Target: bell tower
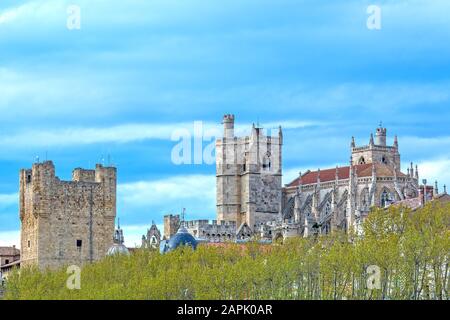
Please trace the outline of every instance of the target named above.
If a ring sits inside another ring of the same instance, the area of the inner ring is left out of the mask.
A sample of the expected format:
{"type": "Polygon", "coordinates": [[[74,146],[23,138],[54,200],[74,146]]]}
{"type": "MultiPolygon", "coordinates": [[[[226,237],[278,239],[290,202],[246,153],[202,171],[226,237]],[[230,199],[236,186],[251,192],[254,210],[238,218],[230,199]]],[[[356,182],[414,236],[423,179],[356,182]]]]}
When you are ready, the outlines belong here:
{"type": "Polygon", "coordinates": [[[392,146],[387,145],[387,129],[383,127],[380,122],[380,126],[376,128],[375,139],[373,138],[373,134],[371,134],[368,145],[358,146],[357,145],[352,137],[351,150],[352,165],[368,164],[371,163],[388,165],[388,166],[400,169],[400,158],[397,135],[396,135],[392,146]]]}

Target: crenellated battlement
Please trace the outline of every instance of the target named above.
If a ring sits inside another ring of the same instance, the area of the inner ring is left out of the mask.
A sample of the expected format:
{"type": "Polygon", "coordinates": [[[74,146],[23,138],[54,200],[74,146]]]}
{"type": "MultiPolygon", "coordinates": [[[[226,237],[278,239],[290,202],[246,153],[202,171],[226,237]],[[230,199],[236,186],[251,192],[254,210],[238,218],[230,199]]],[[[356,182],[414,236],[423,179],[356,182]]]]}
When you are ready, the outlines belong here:
{"type": "Polygon", "coordinates": [[[65,181],[58,178],[55,174],[55,168],[52,161],[33,164],[31,169],[21,169],[20,174],[20,199],[19,208],[21,223],[21,241],[23,265],[35,264],[41,267],[57,267],[63,264],[80,264],[97,260],[103,257],[111,244],[114,231],[114,221],[116,214],[116,190],[117,178],[116,167],[105,167],[99,164],[92,170],[77,168],[72,171],[72,181],[65,181]]]}

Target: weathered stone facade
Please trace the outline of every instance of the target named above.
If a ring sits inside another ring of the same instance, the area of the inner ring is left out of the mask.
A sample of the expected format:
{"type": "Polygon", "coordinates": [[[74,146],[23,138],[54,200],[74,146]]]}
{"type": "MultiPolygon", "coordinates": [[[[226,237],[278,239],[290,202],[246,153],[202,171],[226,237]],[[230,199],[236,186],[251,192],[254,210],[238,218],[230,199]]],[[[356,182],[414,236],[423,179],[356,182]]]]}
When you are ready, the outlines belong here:
{"type": "Polygon", "coordinates": [[[14,246],[10,247],[0,247],[0,266],[7,265],[16,261],[20,260],[20,250],[18,249],[14,246]]]}
{"type": "Polygon", "coordinates": [[[400,171],[400,156],[398,148],[398,141],[396,136],[392,146],[386,146],[386,128],[378,127],[376,133],[376,141],[371,134],[368,146],[357,147],[353,138],[351,144],[351,154],[349,166],[306,172],[290,183],[283,190],[283,222],[286,236],[302,235],[307,236],[313,233],[327,233],[334,229],[350,230],[348,228],[358,228],[373,206],[384,207],[395,202],[419,196],[419,179],[417,165],[415,171],[412,163],[406,174],[400,171]]]}
{"type": "Polygon", "coordinates": [[[252,227],[278,218],[281,208],[282,164],[282,137],[281,126],[278,131],[278,136],[268,136],[264,134],[263,129],[253,125],[250,136],[236,137],[234,133],[234,115],[225,115],[223,119],[224,131],[224,136],[216,141],[216,169],[217,221],[234,221],[239,226],[245,222],[252,227]]]}
{"type": "Polygon", "coordinates": [[[194,237],[210,242],[215,242],[236,241],[236,230],[237,232],[236,222],[232,221],[221,221],[213,220],[210,224],[209,220],[195,220],[185,222],[184,225],[190,234],[191,233],[194,237]]]}
{"type": "Polygon", "coordinates": [[[87,262],[92,262],[103,258],[113,242],[114,222],[116,215],[116,167],[107,167],[97,164],[95,170],[74,169],[72,176],[72,181],[61,181],[55,174],[54,164],[50,161],[42,163],[36,163],[29,169],[20,171],[20,201],[19,206],[21,225],[21,256],[22,266],[36,265],[42,268],[46,267],[55,268],[63,265],[74,264],[80,265],[87,262]]]}
{"type": "Polygon", "coordinates": [[[164,239],[170,239],[178,230],[181,224],[180,215],[177,215],[169,214],[164,216],[164,228],[163,232],[164,239]]]}
{"type": "MultiPolygon", "coordinates": [[[[197,220],[183,222],[186,230],[199,240],[210,242],[223,242],[247,240],[255,235],[255,230],[262,224],[275,220],[281,219],[282,192],[282,146],[283,140],[281,127],[278,128],[277,136],[266,135],[263,129],[253,125],[249,136],[241,137],[236,137],[234,133],[234,115],[225,115],[223,119],[224,131],[223,138],[216,140],[216,173],[217,219],[211,223],[207,220],[197,220]]],[[[174,235],[182,223],[179,215],[165,215],[164,220],[164,236],[167,240],[174,235]]]]}
{"type": "MultiPolygon", "coordinates": [[[[271,241],[300,236],[307,237],[313,234],[326,233],[339,229],[347,232],[351,230],[359,231],[362,222],[369,213],[372,207],[385,207],[411,199],[431,199],[438,195],[437,182],[435,187],[427,187],[425,193],[419,184],[419,169],[411,163],[404,174],[401,170],[401,166],[398,139],[395,135],[393,145],[387,145],[387,130],[381,126],[377,128],[375,138],[371,133],[368,145],[356,146],[355,139],[351,140],[349,166],[306,172],[284,187],[281,186],[282,166],[282,133],[280,128],[277,137],[265,136],[261,130],[253,125],[251,135],[239,138],[234,135],[234,115],[225,115],[223,119],[224,137],[216,141],[217,209],[217,221],[200,220],[184,222],[187,230],[198,239],[210,242],[240,241],[251,237],[271,241]]],[[[175,233],[180,224],[180,216],[165,216],[164,224],[165,234],[168,238],[175,233]]]]}
{"type": "MultiPolygon", "coordinates": [[[[212,243],[231,242],[235,242],[241,240],[246,240],[251,238],[255,235],[252,229],[245,222],[239,226],[237,225],[235,221],[199,220],[191,220],[180,223],[185,227],[185,229],[199,241],[212,243]]],[[[180,221],[180,215],[170,215],[171,219],[175,221],[180,221]]],[[[169,239],[169,235],[165,235],[165,238],[169,239]]]]}
{"type": "Polygon", "coordinates": [[[147,230],[147,234],[142,236],[142,248],[151,248],[155,249],[159,248],[161,240],[161,234],[154,221],[153,221],[151,227],[147,230]]]}

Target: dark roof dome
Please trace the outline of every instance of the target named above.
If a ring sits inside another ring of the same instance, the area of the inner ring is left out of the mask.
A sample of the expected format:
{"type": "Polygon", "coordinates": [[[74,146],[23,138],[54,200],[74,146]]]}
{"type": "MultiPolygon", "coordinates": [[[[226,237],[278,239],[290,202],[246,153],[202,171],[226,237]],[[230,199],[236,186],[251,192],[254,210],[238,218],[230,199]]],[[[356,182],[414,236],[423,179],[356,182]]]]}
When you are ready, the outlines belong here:
{"type": "Polygon", "coordinates": [[[197,241],[187,230],[184,226],[181,226],[175,235],[174,235],[170,238],[168,242],[161,243],[161,252],[163,253],[174,250],[178,247],[184,245],[185,245],[189,246],[195,250],[197,246],[197,241]]]}

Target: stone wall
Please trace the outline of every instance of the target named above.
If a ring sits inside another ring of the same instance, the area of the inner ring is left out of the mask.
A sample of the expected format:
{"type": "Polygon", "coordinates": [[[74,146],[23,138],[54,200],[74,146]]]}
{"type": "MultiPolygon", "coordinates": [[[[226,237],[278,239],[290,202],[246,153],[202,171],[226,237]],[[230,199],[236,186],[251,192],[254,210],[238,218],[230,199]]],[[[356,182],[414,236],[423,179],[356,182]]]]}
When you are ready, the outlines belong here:
{"type": "Polygon", "coordinates": [[[116,168],[97,165],[95,170],[75,169],[72,176],[74,181],[61,181],[55,174],[55,168],[51,161],[33,164],[32,170],[20,170],[20,203],[22,266],[37,265],[42,268],[47,267],[55,268],[64,265],[76,264],[78,265],[99,260],[105,256],[107,249],[113,244],[114,224],[116,213],[116,168]]]}
{"type": "Polygon", "coordinates": [[[174,215],[170,214],[164,216],[164,232],[163,237],[167,240],[169,239],[177,232],[181,222],[180,215],[174,215]]]}
{"type": "Polygon", "coordinates": [[[235,241],[236,237],[237,227],[235,221],[219,221],[213,220],[210,224],[209,220],[194,220],[192,221],[186,221],[185,226],[189,233],[195,237],[210,242],[220,242],[235,241]]]}

